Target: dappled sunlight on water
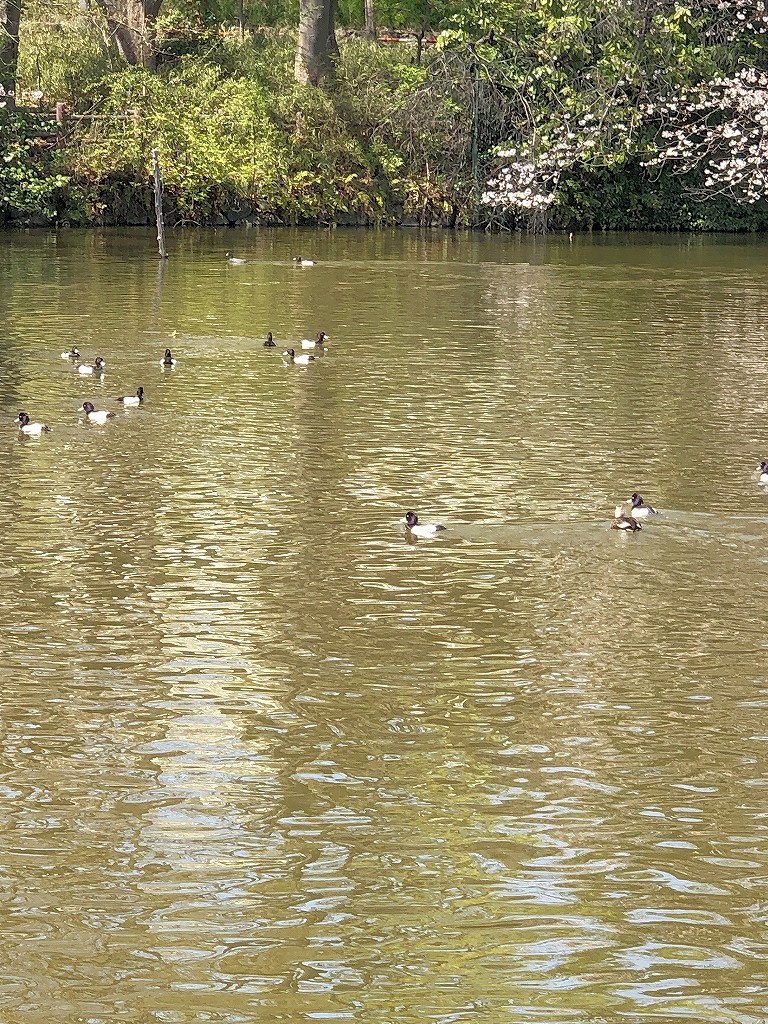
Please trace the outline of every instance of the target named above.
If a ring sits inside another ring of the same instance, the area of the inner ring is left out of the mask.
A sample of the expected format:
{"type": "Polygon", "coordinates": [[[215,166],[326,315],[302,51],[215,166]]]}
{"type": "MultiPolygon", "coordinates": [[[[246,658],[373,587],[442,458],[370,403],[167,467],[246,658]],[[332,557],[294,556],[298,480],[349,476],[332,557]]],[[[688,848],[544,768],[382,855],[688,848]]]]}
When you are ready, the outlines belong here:
{"type": "Polygon", "coordinates": [[[160,269],[148,233],[8,235],[0,247],[6,290],[0,358],[0,503],[7,526],[0,594],[4,846],[0,867],[7,897],[1,1000],[13,1021],[190,1021],[532,1022],[687,1020],[755,1024],[765,1020],[765,803],[768,490],[753,475],[767,453],[764,248],[754,241],[619,239],[533,240],[394,233],[186,233],[160,269]],[[610,530],[614,504],[638,490],[663,513],[634,537],[610,530]],[[327,349],[310,367],[285,366],[278,352],[323,328],[331,335],[327,349]],[[108,361],[104,377],[83,379],[58,354],[72,345],[108,361]],[[449,527],[432,540],[406,538],[399,520],[408,508],[449,527]],[[21,408],[53,427],[43,438],[21,438],[12,421],[21,408]],[[119,413],[103,427],[85,424],[78,410],[85,400],[119,413]],[[120,411],[114,399],[145,387],[142,407],[120,411]],[[298,249],[318,258],[311,270],[290,265],[298,249]],[[159,361],[169,345],[179,363],[165,371],[159,361]],[[249,262],[228,266],[227,248],[249,262]],[[261,346],[272,329],[279,349],[261,346]]]}

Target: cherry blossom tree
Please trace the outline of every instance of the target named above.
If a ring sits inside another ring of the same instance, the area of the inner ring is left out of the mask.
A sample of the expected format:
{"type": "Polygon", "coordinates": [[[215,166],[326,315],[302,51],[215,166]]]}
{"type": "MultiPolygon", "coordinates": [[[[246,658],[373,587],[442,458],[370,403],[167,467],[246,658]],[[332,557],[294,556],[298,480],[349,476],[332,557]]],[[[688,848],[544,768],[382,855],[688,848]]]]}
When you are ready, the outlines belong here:
{"type": "Polygon", "coordinates": [[[768,189],[768,73],[752,68],[744,68],[730,77],[713,79],[696,88],[683,91],[661,103],[646,106],[646,116],[656,118],[661,126],[658,138],[658,150],[644,163],[648,168],[664,168],[680,174],[699,169],[704,171],[703,185],[698,189],[700,196],[724,195],[750,205],[767,198],[768,189]]]}
{"type": "Polygon", "coordinates": [[[549,36],[570,35],[561,58],[575,66],[565,84],[551,85],[549,99],[541,103],[542,71],[534,69],[524,86],[521,107],[524,111],[513,143],[499,148],[482,198],[491,218],[501,215],[535,228],[546,226],[547,214],[556,204],[564,176],[640,157],[648,175],[696,173],[698,197],[725,196],[750,205],[765,198],[768,185],[768,74],[755,66],[768,58],[768,0],[697,0],[688,7],[668,5],[662,0],[645,0],[631,8],[617,0],[613,12],[624,19],[618,35],[594,22],[583,4],[580,32],[573,32],[573,12],[581,0],[571,0],[569,29],[549,19],[549,36]],[[636,43],[628,47],[627,32],[634,18],[636,43]],[[738,69],[716,74],[718,62],[738,69]]]}

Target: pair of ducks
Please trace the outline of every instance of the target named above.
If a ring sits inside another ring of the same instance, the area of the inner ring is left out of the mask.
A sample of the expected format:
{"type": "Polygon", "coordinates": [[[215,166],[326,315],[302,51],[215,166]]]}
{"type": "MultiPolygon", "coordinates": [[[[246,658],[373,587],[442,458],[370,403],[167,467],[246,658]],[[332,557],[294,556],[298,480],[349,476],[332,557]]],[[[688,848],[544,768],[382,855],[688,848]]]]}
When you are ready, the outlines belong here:
{"type": "MultiPolygon", "coordinates": [[[[320,331],[315,339],[302,339],[300,343],[302,349],[309,349],[324,348],[326,340],[330,337],[324,331],[320,331]]],[[[262,347],[270,348],[278,347],[274,341],[272,332],[268,332],[267,338],[262,347]]]]}
{"type": "MultiPolygon", "coordinates": [[[[316,359],[315,355],[305,354],[301,354],[297,355],[294,348],[290,348],[282,352],[283,357],[287,363],[298,365],[307,365],[316,359]]],[[[325,332],[320,331],[315,340],[307,339],[303,339],[301,342],[302,349],[323,350],[327,336],[325,332]]],[[[273,339],[272,332],[269,332],[263,347],[270,348],[276,348],[277,346],[273,339]]]]}
{"type": "MultiPolygon", "coordinates": [[[[51,431],[50,426],[40,421],[32,421],[27,411],[20,411],[17,418],[20,432],[27,436],[38,436],[51,431]]],[[[82,404],[81,409],[85,414],[87,421],[101,425],[105,424],[107,420],[114,417],[116,413],[103,410],[96,410],[92,402],[87,401],[82,404]]],[[[144,396],[144,388],[139,386],[135,395],[129,396],[122,396],[116,399],[125,407],[137,407],[142,404],[144,396]]]]}
{"type": "Polygon", "coordinates": [[[628,501],[630,506],[628,515],[623,504],[617,505],[615,509],[615,517],[611,525],[613,529],[634,533],[641,529],[641,524],[639,520],[658,514],[658,510],[645,503],[641,495],[635,492],[628,501]]]}
{"type": "MultiPolygon", "coordinates": [[[[87,401],[82,404],[81,409],[85,413],[87,421],[93,423],[101,425],[105,424],[108,419],[112,418],[117,414],[104,410],[96,410],[94,406],[91,402],[87,401]]],[[[143,403],[144,395],[144,391],[143,387],[139,386],[135,395],[129,396],[121,396],[115,400],[119,402],[126,408],[137,407],[143,403]]]]}
{"type": "Polygon", "coordinates": [[[81,355],[78,349],[73,346],[70,350],[61,353],[61,358],[78,364],[77,367],[77,372],[82,375],[89,375],[103,372],[106,365],[105,360],[98,355],[92,364],[80,362],[81,355]]]}
{"type": "MultiPolygon", "coordinates": [[[[90,422],[100,424],[104,424],[110,418],[114,417],[115,413],[102,410],[96,410],[91,402],[85,401],[81,407],[82,411],[86,413],[86,419],[90,422]]],[[[119,397],[115,400],[127,408],[134,408],[138,407],[143,403],[144,397],[144,388],[139,385],[135,395],[123,396],[119,397]]]]}
{"type": "MultiPolygon", "coordinates": [[[[314,266],[314,261],[303,257],[300,255],[296,255],[292,260],[297,266],[304,267],[309,267],[314,266]]],[[[230,265],[245,265],[248,260],[235,256],[232,252],[227,252],[226,257],[230,265]]]]}

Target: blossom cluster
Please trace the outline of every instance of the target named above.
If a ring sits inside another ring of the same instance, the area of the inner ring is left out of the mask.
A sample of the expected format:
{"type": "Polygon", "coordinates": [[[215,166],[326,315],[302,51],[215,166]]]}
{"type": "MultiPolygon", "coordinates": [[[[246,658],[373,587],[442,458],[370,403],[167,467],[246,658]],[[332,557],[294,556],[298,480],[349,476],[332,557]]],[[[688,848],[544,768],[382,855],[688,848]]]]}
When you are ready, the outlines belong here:
{"type": "Polygon", "coordinates": [[[704,187],[708,194],[727,194],[740,201],[752,204],[765,198],[768,181],[768,73],[752,68],[745,68],[731,76],[714,79],[697,89],[683,92],[660,104],[646,106],[645,114],[658,119],[662,126],[659,149],[644,165],[652,167],[672,165],[680,174],[701,166],[704,171],[704,187]]]}
{"type": "MultiPolygon", "coordinates": [[[[542,154],[536,163],[529,159],[517,159],[502,167],[495,178],[488,181],[486,190],[482,195],[483,204],[507,210],[534,211],[542,211],[550,207],[554,201],[561,170],[550,162],[548,154],[542,154]]],[[[508,158],[517,156],[517,150],[501,151],[498,156],[508,158]]]]}
{"type": "MultiPolygon", "coordinates": [[[[646,168],[663,168],[681,174],[696,171],[703,172],[702,196],[726,195],[741,203],[751,204],[768,199],[768,72],[753,68],[744,68],[732,75],[719,77],[636,108],[636,117],[648,127],[658,127],[653,153],[642,162],[646,168]]],[[[612,111],[609,101],[602,123],[589,113],[577,121],[565,117],[558,130],[549,134],[558,140],[549,146],[524,145],[498,153],[500,165],[487,185],[482,201],[490,207],[524,216],[546,211],[555,202],[562,172],[581,163],[595,163],[605,139],[604,128],[609,122],[613,136],[630,130],[631,121],[617,104],[612,111]]]]}
{"type": "Polygon", "coordinates": [[[593,115],[586,114],[576,123],[566,114],[562,126],[555,132],[556,140],[547,148],[524,144],[517,148],[499,151],[497,155],[502,162],[494,178],[488,181],[481,200],[484,204],[501,210],[518,212],[522,214],[544,212],[554,204],[562,172],[580,161],[587,160],[597,147],[600,129],[593,115]]]}
{"type": "Polygon", "coordinates": [[[725,41],[733,41],[746,32],[755,33],[761,35],[768,33],[768,3],[764,0],[718,0],[714,5],[714,16],[711,29],[707,32],[707,36],[725,41]]]}

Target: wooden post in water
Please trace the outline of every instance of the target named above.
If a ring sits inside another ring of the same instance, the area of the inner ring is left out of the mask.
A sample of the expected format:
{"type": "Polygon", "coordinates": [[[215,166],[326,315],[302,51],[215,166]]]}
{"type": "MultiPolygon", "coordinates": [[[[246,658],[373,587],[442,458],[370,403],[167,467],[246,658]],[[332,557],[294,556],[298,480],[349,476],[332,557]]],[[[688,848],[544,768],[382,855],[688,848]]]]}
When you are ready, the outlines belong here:
{"type": "Polygon", "coordinates": [[[157,238],[160,255],[162,259],[167,259],[167,252],[165,242],[165,233],[163,211],[162,180],[159,161],[158,150],[153,148],[152,152],[154,176],[154,194],[157,230],[157,238]]]}

